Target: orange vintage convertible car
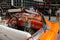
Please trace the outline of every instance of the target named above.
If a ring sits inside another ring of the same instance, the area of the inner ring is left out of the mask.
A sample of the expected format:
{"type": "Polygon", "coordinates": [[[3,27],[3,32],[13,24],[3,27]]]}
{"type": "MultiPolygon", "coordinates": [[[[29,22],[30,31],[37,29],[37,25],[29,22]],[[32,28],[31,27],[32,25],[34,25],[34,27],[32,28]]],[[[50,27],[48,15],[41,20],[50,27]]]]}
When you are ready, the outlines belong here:
{"type": "Polygon", "coordinates": [[[19,13],[15,14],[14,17],[11,18],[6,21],[6,23],[7,23],[9,27],[14,28],[20,30],[25,31],[31,34],[32,36],[24,40],[57,40],[58,33],[59,27],[59,26],[58,22],[54,21],[56,22],[50,22],[48,19],[44,18],[44,16],[40,13],[39,15],[38,13],[27,10],[24,10],[27,12],[23,12],[23,13],[19,15],[19,13]],[[20,16],[17,16],[18,15],[20,16]]]}

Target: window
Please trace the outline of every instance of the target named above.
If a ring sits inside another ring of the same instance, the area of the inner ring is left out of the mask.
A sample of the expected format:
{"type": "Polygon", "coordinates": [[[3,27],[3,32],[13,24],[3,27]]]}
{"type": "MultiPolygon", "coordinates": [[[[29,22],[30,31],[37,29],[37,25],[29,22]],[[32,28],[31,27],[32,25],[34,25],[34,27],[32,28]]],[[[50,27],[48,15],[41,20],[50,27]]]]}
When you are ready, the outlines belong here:
{"type": "Polygon", "coordinates": [[[21,4],[21,0],[14,0],[14,6],[19,6],[20,8],[21,4]]]}

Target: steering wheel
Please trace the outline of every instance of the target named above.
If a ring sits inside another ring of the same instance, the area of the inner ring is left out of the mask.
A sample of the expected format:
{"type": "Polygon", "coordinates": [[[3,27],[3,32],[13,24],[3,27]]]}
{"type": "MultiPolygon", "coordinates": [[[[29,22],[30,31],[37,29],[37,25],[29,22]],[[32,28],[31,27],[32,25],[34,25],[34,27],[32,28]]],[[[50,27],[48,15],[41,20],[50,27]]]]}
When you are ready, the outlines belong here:
{"type": "Polygon", "coordinates": [[[17,28],[17,25],[16,27],[18,20],[18,18],[16,17],[12,17],[14,18],[11,18],[9,23],[8,24],[9,27],[13,28],[17,28]]]}

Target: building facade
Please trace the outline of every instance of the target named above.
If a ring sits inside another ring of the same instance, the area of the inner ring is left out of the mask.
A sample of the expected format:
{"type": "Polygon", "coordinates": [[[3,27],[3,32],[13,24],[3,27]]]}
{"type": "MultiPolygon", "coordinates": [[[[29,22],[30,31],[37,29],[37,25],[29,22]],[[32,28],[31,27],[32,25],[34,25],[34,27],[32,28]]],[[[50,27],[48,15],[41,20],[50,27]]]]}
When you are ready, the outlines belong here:
{"type": "MultiPolygon", "coordinates": [[[[36,0],[4,0],[2,1],[0,0],[0,4],[1,6],[4,5],[6,3],[6,5],[9,5],[9,6],[16,6],[16,7],[30,7],[33,6],[36,3],[40,2],[40,1],[36,1],[36,0]],[[5,3],[2,2],[5,2],[5,3]]],[[[42,1],[41,2],[42,2],[42,1]]]]}

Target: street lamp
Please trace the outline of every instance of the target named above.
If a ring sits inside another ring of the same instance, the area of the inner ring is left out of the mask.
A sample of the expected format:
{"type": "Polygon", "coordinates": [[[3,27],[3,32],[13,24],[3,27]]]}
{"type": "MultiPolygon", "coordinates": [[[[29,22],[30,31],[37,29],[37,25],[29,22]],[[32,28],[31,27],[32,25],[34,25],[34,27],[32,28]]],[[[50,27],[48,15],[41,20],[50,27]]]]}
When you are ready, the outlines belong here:
{"type": "Polygon", "coordinates": [[[23,0],[21,0],[21,7],[23,7],[23,0]]]}

